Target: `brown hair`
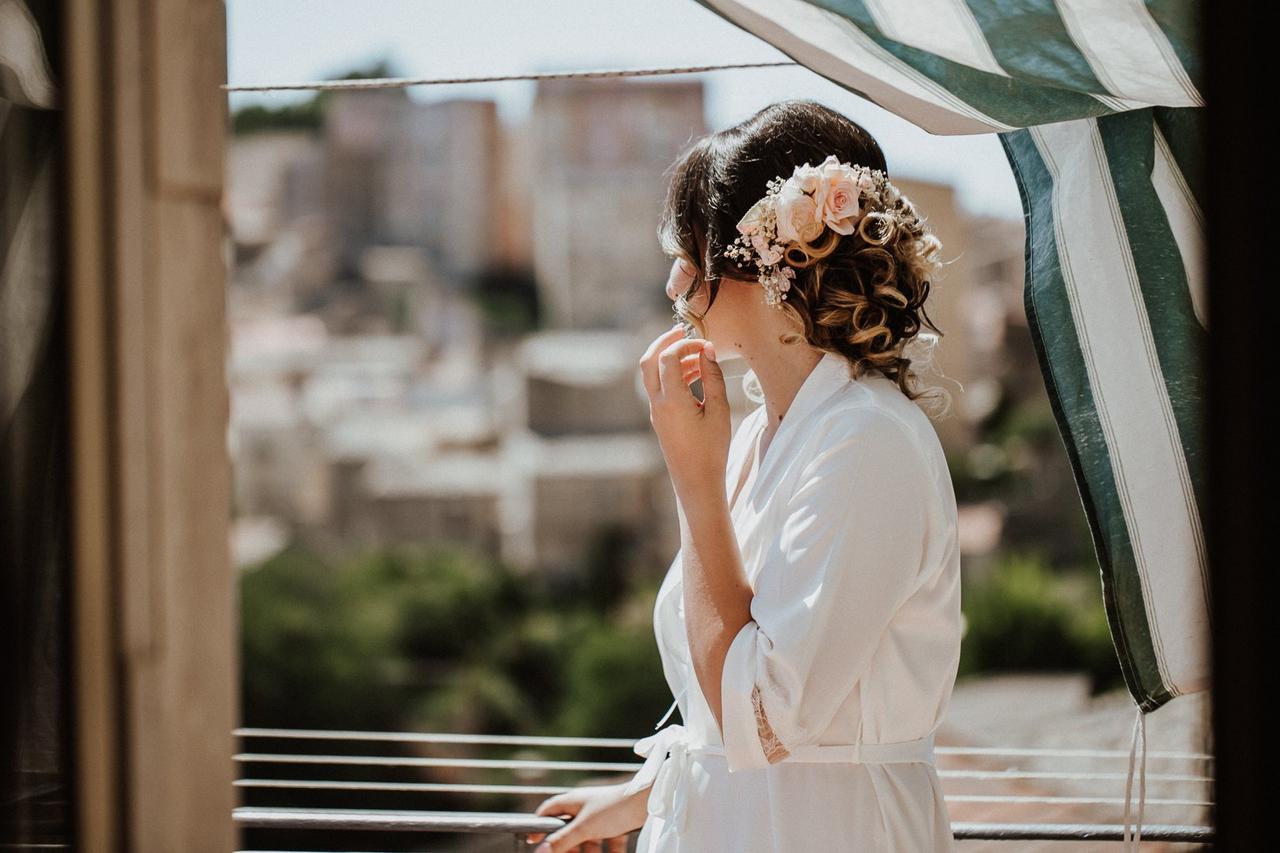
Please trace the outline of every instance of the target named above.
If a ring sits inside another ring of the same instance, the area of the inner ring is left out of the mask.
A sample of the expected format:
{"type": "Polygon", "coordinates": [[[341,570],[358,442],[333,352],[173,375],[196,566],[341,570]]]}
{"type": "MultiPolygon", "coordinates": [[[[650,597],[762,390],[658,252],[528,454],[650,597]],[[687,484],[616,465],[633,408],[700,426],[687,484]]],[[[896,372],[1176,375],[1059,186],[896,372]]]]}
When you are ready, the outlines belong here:
{"type": "MultiPolygon", "coordinates": [[[[846,237],[825,231],[817,245],[789,250],[786,262],[797,274],[781,306],[801,321],[804,340],[818,349],[839,353],[851,363],[855,378],[873,367],[892,379],[911,400],[923,395],[904,349],[920,332],[923,325],[942,335],[923,310],[933,277],[941,266],[941,244],[908,198],[892,191],[863,199],[868,212],[857,230],[846,237]]],[[[739,236],[735,225],[765,193],[770,179],[790,177],[795,168],[806,163],[816,166],[833,153],[840,161],[888,173],[883,153],[874,139],[854,121],[812,100],[789,100],[769,105],[738,125],[694,141],[673,163],[666,201],[658,226],[658,237],[665,254],[691,262],[697,273],[686,299],[703,286],[709,287],[708,309],[715,301],[721,278],[755,282],[755,264],[725,257],[724,251],[739,236]]],[[[696,327],[703,316],[688,312],[684,318],[696,327]]],[[[785,342],[799,342],[798,334],[785,342]]]]}

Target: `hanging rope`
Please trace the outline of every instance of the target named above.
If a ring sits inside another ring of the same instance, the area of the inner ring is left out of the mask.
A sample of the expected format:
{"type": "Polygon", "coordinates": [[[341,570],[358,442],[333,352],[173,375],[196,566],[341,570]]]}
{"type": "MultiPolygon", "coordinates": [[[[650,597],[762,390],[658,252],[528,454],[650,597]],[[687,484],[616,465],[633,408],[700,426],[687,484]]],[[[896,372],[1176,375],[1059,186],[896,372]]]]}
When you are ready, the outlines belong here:
{"type": "Polygon", "coordinates": [[[1124,851],[1139,849],[1142,833],[1142,828],[1146,798],[1146,771],[1147,749],[1145,722],[1145,715],[1140,706],[1136,710],[1130,750],[1128,770],[1125,789],[1125,804],[1122,840],[1124,851]],[[1130,836],[1131,793],[1136,759],[1140,743],[1141,753],[1139,769],[1138,804],[1135,832],[1130,836]]]}
{"type": "Polygon", "coordinates": [[[447,78],[377,78],[234,86],[223,83],[220,88],[229,92],[266,91],[288,91],[311,90],[315,91],[396,89],[416,86],[508,81],[656,76],[694,73],[730,69],[799,66],[795,61],[783,61],[678,67],[535,73],[447,78]]]}

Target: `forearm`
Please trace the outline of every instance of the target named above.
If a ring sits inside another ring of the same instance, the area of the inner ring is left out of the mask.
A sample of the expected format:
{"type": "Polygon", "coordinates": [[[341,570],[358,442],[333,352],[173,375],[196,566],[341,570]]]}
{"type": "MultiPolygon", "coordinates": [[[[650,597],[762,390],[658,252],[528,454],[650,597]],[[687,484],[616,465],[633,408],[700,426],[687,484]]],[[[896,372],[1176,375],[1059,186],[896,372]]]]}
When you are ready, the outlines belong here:
{"type": "Polygon", "coordinates": [[[718,724],[722,725],[721,688],[724,663],[730,644],[750,618],[750,605],[753,594],[747,581],[739,547],[724,494],[706,493],[678,498],[682,544],[683,598],[686,628],[693,668],[703,695],[718,724]]]}

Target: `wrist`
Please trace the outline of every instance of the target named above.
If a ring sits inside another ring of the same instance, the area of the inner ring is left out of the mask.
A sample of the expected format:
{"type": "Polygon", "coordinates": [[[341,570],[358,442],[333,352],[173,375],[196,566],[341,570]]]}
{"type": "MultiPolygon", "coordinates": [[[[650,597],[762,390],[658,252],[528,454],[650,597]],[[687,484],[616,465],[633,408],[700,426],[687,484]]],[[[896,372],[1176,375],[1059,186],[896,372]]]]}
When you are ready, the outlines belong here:
{"type": "Polygon", "coordinates": [[[680,509],[687,514],[707,512],[723,508],[727,509],[727,495],[722,484],[704,484],[695,485],[676,485],[675,490],[680,509]]]}
{"type": "MultiPolygon", "coordinates": [[[[631,832],[641,828],[649,816],[648,803],[653,785],[652,783],[630,794],[621,793],[621,804],[630,816],[631,832]]],[[[625,790],[625,783],[619,787],[625,790]]]]}

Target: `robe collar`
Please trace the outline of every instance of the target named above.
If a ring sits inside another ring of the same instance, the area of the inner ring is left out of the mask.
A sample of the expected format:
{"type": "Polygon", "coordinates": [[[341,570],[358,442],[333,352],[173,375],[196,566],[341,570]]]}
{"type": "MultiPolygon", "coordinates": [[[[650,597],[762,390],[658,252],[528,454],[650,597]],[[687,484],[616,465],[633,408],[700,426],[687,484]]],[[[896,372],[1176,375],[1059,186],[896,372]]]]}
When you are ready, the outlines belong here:
{"type": "Polygon", "coordinates": [[[856,381],[852,376],[850,363],[843,355],[825,350],[823,356],[805,379],[784,415],[781,423],[764,455],[755,479],[764,479],[776,464],[776,457],[790,455],[786,446],[800,424],[804,424],[817,409],[839,391],[854,382],[890,382],[879,369],[871,369],[856,381]]]}
{"type": "Polygon", "coordinates": [[[852,381],[850,363],[841,355],[825,350],[823,356],[806,378],[783,416],[782,423],[802,421],[835,393],[852,381]]]}

